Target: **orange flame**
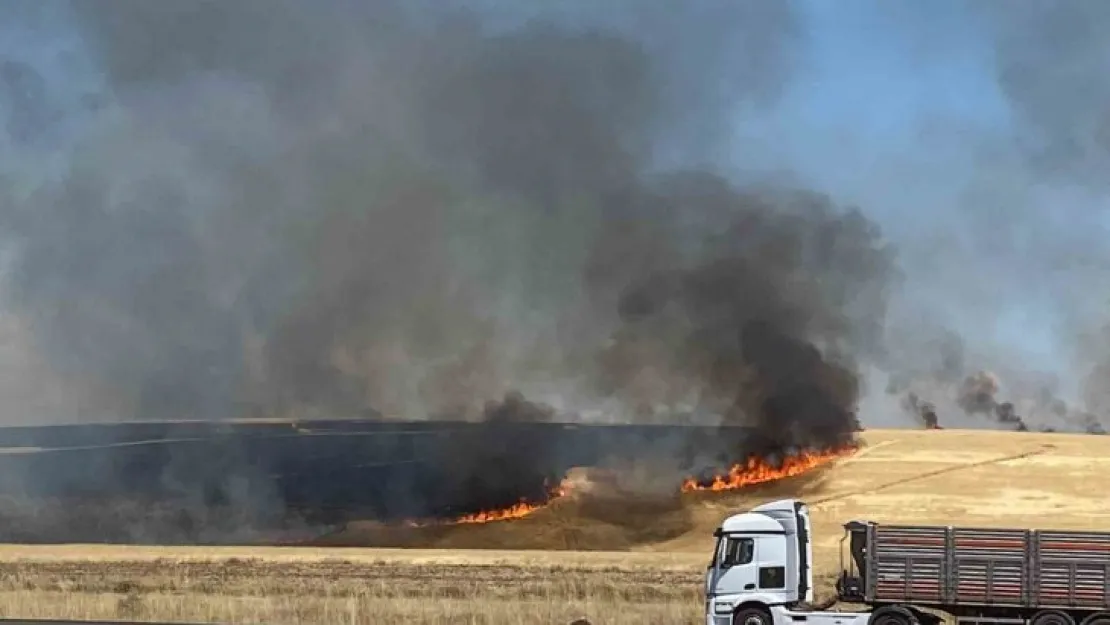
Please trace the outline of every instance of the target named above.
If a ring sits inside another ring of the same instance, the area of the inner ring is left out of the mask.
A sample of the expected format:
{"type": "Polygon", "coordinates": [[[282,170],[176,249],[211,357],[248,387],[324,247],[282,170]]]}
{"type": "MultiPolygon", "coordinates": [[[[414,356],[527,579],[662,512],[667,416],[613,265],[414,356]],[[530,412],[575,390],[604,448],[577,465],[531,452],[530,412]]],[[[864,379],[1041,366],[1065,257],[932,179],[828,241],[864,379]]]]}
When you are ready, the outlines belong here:
{"type": "Polygon", "coordinates": [[[457,518],[451,523],[458,524],[477,524],[505,520],[522,518],[531,514],[537,510],[545,506],[547,504],[532,504],[522,500],[518,503],[505,509],[486,511],[482,511],[457,518]]]}
{"type": "Polygon", "coordinates": [[[708,491],[725,491],[777,480],[801,474],[841,457],[851,454],[858,448],[854,445],[847,446],[817,451],[804,451],[798,454],[787,456],[779,466],[772,465],[763,458],[753,455],[748,458],[746,463],[734,465],[727,474],[715,476],[710,482],[701,481],[689,477],[682,483],[681,492],[708,491]]]}
{"type": "Polygon", "coordinates": [[[554,500],[567,495],[570,491],[570,484],[565,478],[560,484],[549,492],[547,500],[542,503],[531,503],[523,500],[507,508],[496,510],[482,511],[457,518],[448,523],[455,524],[477,524],[523,518],[548,505],[554,500]]]}
{"type": "MultiPolygon", "coordinates": [[[[754,455],[748,458],[747,463],[734,465],[726,475],[715,476],[710,483],[700,482],[694,478],[686,478],[681,487],[682,492],[731,490],[794,476],[808,471],[839,458],[850,454],[858,449],[854,444],[842,447],[818,451],[806,451],[786,457],[780,466],[771,465],[767,460],[754,455]]],[[[547,499],[539,504],[523,500],[507,508],[482,511],[462,516],[451,520],[426,523],[411,521],[407,522],[408,526],[477,524],[518,519],[528,516],[549,505],[555,500],[571,494],[572,484],[569,479],[564,478],[560,484],[549,491],[547,499]]]]}

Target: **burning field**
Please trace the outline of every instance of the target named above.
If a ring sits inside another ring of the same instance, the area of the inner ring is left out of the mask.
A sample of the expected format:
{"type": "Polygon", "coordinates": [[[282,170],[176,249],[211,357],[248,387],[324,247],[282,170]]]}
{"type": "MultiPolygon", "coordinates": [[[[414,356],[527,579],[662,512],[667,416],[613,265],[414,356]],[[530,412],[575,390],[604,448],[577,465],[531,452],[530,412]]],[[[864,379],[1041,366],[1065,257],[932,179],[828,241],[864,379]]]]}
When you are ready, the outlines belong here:
{"type": "MultiPolygon", "coordinates": [[[[527,414],[532,405],[512,395],[481,422],[331,421],[149,424],[0,429],[0,511],[2,540],[18,542],[102,542],[158,544],[250,544],[298,541],[317,536],[330,541],[353,525],[379,524],[386,533],[376,544],[420,543],[420,534],[437,535],[454,526],[478,526],[525,518],[544,511],[586,507],[607,518],[604,508],[622,505],[667,512],[682,531],[681,498],[702,490],[723,491],[798,476],[852,450],[856,439],[831,448],[782,447],[778,441],[750,428],[646,425],[589,425],[501,419],[501,413],[527,414]]],[[[587,541],[603,545],[608,539],[587,541]]]]}
{"type": "Polygon", "coordinates": [[[149,547],[106,545],[0,546],[0,612],[15,617],[66,618],[133,618],[166,621],[264,622],[433,623],[566,623],[583,616],[596,623],[701,623],[699,590],[713,530],[725,516],[777,497],[801,497],[810,503],[813,516],[818,594],[827,593],[834,576],[842,522],[858,518],[886,522],[1073,529],[1104,527],[1110,516],[1110,506],[1099,490],[1090,488],[1109,469],[1110,441],[1106,437],[1035,433],[896,430],[862,432],[857,451],[840,455],[799,456],[776,464],[780,473],[753,460],[684,492],[680,483],[672,483],[668,494],[644,495],[646,481],[633,473],[596,468],[573,469],[552,501],[509,518],[386,530],[372,523],[354,523],[316,547],[149,547]],[[408,549],[372,548],[386,537],[408,549]]]}
{"type": "Polygon", "coordinates": [[[683,492],[712,491],[727,491],[775,481],[799,475],[816,469],[841,457],[847,456],[858,450],[857,445],[847,445],[839,448],[814,451],[805,450],[785,455],[777,462],[755,455],[749,456],[746,462],[732,466],[726,474],[713,476],[710,481],[687,478],[681,486],[683,492]]]}
{"type": "Polygon", "coordinates": [[[767,500],[782,497],[800,497],[812,503],[819,551],[831,561],[844,521],[862,517],[901,523],[967,523],[985,526],[1032,526],[1077,528],[1101,526],[1110,516],[1110,506],[1084,486],[1084,476],[1104,470],[1103,454],[1110,458],[1110,440],[1100,437],[1053,434],[964,431],[863,431],[857,446],[762,461],[753,457],[717,477],[690,480],[651,492],[636,477],[605,469],[583,468],[572,470],[548,502],[426,525],[353,522],[341,530],[313,542],[319,546],[390,546],[472,549],[686,551],[708,549],[713,528],[726,515],[767,500]]]}
{"type": "MultiPolygon", "coordinates": [[[[0,429],[0,513],[3,541],[28,543],[95,542],[158,544],[281,544],[538,549],[629,549],[682,538],[696,526],[697,503],[738,494],[790,491],[821,480],[838,464],[869,456],[869,432],[850,431],[843,420],[805,445],[783,440],[783,430],[723,426],[591,425],[558,422],[550,409],[514,394],[488,405],[485,420],[404,422],[390,420],[194,422],[0,429]]],[[[967,404],[1013,416],[1013,407],[995,400],[992,378],[981,375],[965,384],[967,404]]],[[[926,430],[942,429],[934,410],[925,402],[916,405],[926,430]]],[[[940,431],[914,435],[942,436],[940,431]]]]}
{"type": "MultiPolygon", "coordinates": [[[[1049,197],[988,197],[951,188],[935,198],[915,191],[931,168],[851,151],[874,142],[842,134],[859,122],[901,118],[865,113],[851,121],[812,115],[811,89],[842,86],[843,72],[817,77],[813,20],[786,3],[724,2],[691,12],[659,0],[561,3],[243,0],[223,3],[61,2],[15,2],[0,24],[0,414],[0,442],[0,543],[235,546],[228,558],[197,565],[188,549],[153,565],[126,561],[140,550],[101,551],[102,561],[25,564],[0,557],[0,616],[78,605],[63,616],[271,622],[549,622],[603,606],[605,622],[696,622],[696,587],[713,529],[725,515],[771,497],[804,497],[813,504],[823,568],[847,516],[918,522],[1106,524],[1107,503],[1087,490],[1104,475],[1105,437],[1057,438],[1044,429],[1101,433],[1110,348],[1067,356],[1070,378],[1090,377],[1082,406],[1063,404],[1055,384],[1027,381],[998,366],[1024,351],[993,344],[996,321],[1028,303],[1025,265],[994,258],[995,244],[1012,243],[995,213],[934,226],[946,246],[982,234],[993,245],[933,250],[924,207],[967,201],[1024,215],[1049,197]],[[860,406],[878,397],[921,430],[863,432],[860,406]],[[265,558],[291,557],[273,544],[324,555],[283,571],[265,558]],[[338,551],[337,547],[439,549],[431,566],[426,552],[338,551]],[[995,267],[1016,290],[988,290],[995,267]],[[964,433],[968,423],[1014,432],[964,433]],[[472,568],[448,570],[451,556],[472,568]]],[[[1070,313],[1046,320],[1061,344],[1104,327],[1102,316],[1070,294],[1105,292],[1082,271],[1044,300],[1070,313]]],[[[952,160],[952,152],[980,160],[1011,151],[990,128],[980,144],[932,155],[957,167],[926,182],[1031,180],[952,160]]],[[[1043,264],[1054,277],[1087,246],[1067,236],[1043,264]]],[[[913,139],[911,154],[949,144],[913,139]]],[[[861,104],[923,99],[852,97],[861,104]]]]}
{"type": "Polygon", "coordinates": [[[838,459],[849,457],[859,449],[854,445],[826,451],[802,451],[773,458],[755,455],[719,474],[669,482],[657,475],[634,475],[616,468],[576,467],[541,501],[522,501],[504,508],[486,510],[451,519],[431,520],[409,520],[396,523],[357,521],[346,524],[341,530],[310,541],[315,546],[355,546],[426,547],[569,550],[605,550],[638,548],[682,537],[694,529],[696,522],[691,510],[703,502],[731,494],[758,495],[799,488],[818,477],[838,459]]]}
{"type": "MultiPolygon", "coordinates": [[[[813,451],[804,450],[775,459],[752,455],[743,463],[734,465],[725,473],[706,478],[686,477],[678,488],[681,493],[694,493],[702,491],[718,492],[735,490],[794,477],[817,469],[837,459],[854,453],[858,448],[854,445],[831,450],[813,451]]],[[[620,487],[620,475],[611,470],[576,469],[549,491],[542,501],[535,502],[521,501],[505,508],[485,510],[442,521],[438,524],[478,524],[522,518],[555,503],[561,499],[574,496],[643,498],[645,493],[620,487]]],[[[424,525],[416,521],[407,523],[412,526],[424,525]]]]}
{"type": "MultiPolygon", "coordinates": [[[[1074,408],[1028,410],[977,360],[939,348],[894,350],[912,335],[931,346],[933,331],[893,332],[891,313],[905,305],[903,256],[874,215],[805,176],[747,175],[731,159],[737,111],[761,109],[787,92],[799,21],[784,4],[724,3],[711,10],[670,14],[665,2],[629,2],[601,11],[588,2],[552,12],[538,4],[509,20],[498,3],[316,3],[310,11],[296,2],[203,3],[180,11],[119,0],[90,11],[84,3],[62,3],[57,13],[19,13],[81,66],[15,55],[0,64],[0,81],[19,97],[5,102],[4,146],[14,155],[0,164],[0,359],[7,419],[27,424],[56,418],[159,421],[124,429],[69,427],[67,440],[0,444],[0,539],[29,542],[255,543],[307,536],[350,536],[356,524],[380,524],[387,536],[439,536],[590,509],[609,528],[613,510],[639,506],[669,520],[628,545],[682,532],[689,500],[809,478],[853,450],[870,373],[907,378],[891,388],[927,428],[952,427],[957,414],[1003,428],[1096,430],[1097,419],[1074,408]],[[567,472],[584,466],[593,477],[576,482],[567,472]],[[222,421],[232,417],[270,420],[248,426],[222,421]],[[52,392],[23,393],[26,379],[52,392]]],[[[566,543],[604,545],[611,539],[581,537],[566,543]]]]}
{"type": "MultiPolygon", "coordinates": [[[[161,544],[312,544],[321,545],[551,549],[600,549],[631,548],[679,538],[694,527],[690,505],[736,494],[786,491],[822,480],[835,465],[871,455],[869,432],[856,433],[837,445],[783,448],[762,433],[746,429],[649,426],[589,426],[543,422],[493,422],[478,423],[444,422],[365,422],[243,423],[217,433],[204,424],[125,426],[7,430],[0,461],[5,479],[0,482],[4,540],[15,542],[99,542],[161,544]]],[[[941,436],[942,431],[915,434],[941,436]]]]}

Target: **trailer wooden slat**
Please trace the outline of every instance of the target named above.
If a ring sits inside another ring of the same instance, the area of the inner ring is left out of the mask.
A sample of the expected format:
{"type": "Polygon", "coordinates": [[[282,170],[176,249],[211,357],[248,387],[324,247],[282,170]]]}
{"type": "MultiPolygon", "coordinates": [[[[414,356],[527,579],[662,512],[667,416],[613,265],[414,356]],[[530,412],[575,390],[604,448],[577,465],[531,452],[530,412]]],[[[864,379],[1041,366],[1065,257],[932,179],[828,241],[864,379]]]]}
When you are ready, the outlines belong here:
{"type": "Polygon", "coordinates": [[[866,558],[869,568],[865,577],[866,595],[870,601],[882,602],[893,601],[956,606],[1003,606],[1110,610],[1110,533],[873,524],[868,528],[866,558]]]}

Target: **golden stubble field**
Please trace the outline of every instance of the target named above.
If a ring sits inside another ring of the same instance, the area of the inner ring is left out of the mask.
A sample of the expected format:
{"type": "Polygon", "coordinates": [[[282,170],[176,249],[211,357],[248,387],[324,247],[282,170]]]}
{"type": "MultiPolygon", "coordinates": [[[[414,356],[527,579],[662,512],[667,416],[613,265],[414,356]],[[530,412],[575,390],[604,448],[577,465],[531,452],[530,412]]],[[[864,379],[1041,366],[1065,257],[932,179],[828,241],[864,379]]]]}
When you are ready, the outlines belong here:
{"type": "MultiPolygon", "coordinates": [[[[604,516],[590,512],[590,502],[570,497],[519,521],[441,529],[407,538],[412,545],[422,540],[442,548],[393,549],[334,547],[228,548],[0,545],[0,617],[283,623],[480,624],[568,623],[583,616],[593,623],[701,623],[701,583],[712,542],[711,530],[727,515],[774,498],[797,496],[810,502],[815,524],[817,565],[823,581],[836,572],[841,523],[856,518],[892,523],[1110,529],[1110,503],[1101,492],[1101,479],[1110,465],[1110,437],[958,430],[930,431],[886,431],[866,432],[861,451],[813,473],[737,493],[696,494],[683,497],[678,508],[610,504],[604,516]],[[558,549],[460,549],[457,547],[549,545],[558,549]],[[601,550],[608,539],[621,551],[601,550]],[[576,541],[595,551],[573,551],[576,541]]],[[[379,535],[356,526],[339,541],[349,543],[379,535]]]]}

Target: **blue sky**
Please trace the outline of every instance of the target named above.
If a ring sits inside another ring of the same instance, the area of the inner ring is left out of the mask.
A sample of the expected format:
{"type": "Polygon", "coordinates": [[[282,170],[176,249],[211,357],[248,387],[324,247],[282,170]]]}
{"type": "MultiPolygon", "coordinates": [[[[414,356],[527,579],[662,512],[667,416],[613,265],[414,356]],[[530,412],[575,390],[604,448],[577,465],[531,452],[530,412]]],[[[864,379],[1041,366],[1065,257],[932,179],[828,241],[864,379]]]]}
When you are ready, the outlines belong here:
{"type": "MultiPolygon", "coordinates": [[[[973,158],[945,145],[959,138],[929,133],[929,126],[955,122],[980,130],[1005,130],[1009,120],[1009,106],[997,89],[987,43],[968,26],[946,34],[952,49],[938,55],[935,42],[921,42],[921,30],[876,10],[877,3],[822,1],[799,3],[807,32],[802,61],[785,99],[776,107],[762,133],[767,141],[782,144],[782,166],[806,173],[822,186],[865,198],[876,185],[871,171],[907,161],[923,167],[942,167],[948,179],[923,172],[921,193],[950,194],[968,182],[952,159],[973,158]]],[[[905,226],[908,212],[881,201],[867,208],[877,218],[891,217],[889,225],[893,231],[905,226]]],[[[956,26],[962,23],[958,16],[945,21],[956,26]]],[[[942,201],[932,207],[944,211],[942,201]]]]}
{"type": "MultiPolygon", "coordinates": [[[[807,34],[799,70],[784,98],[765,119],[741,121],[736,132],[740,146],[756,141],[762,150],[736,149],[743,157],[735,166],[745,170],[787,170],[842,201],[860,205],[901,249],[911,289],[965,334],[995,341],[1005,354],[1025,358],[1036,367],[1065,372],[1069,366],[1071,345],[1059,338],[1061,295],[1069,286],[1056,279],[1052,259],[1040,258],[1014,235],[1002,249],[969,252],[979,241],[965,238],[971,221],[984,218],[986,204],[999,203],[994,223],[1036,235],[1045,223],[1053,221],[1051,205],[1063,191],[1036,187],[1027,179],[1006,139],[1013,131],[1011,110],[996,81],[990,41],[974,17],[956,3],[930,3],[931,12],[913,11],[908,5],[892,1],[884,12],[876,2],[799,2],[807,34]],[[970,211],[967,196],[970,188],[987,200],[978,216],[970,211]],[[959,240],[969,258],[944,250],[959,240]],[[1000,150],[1000,159],[983,158],[986,149],[1000,150]],[[968,280],[965,284],[953,284],[953,277],[968,280]],[[938,266],[926,259],[936,253],[938,266]]],[[[1091,201],[1086,195],[1070,195],[1069,203],[1091,201]]]]}

